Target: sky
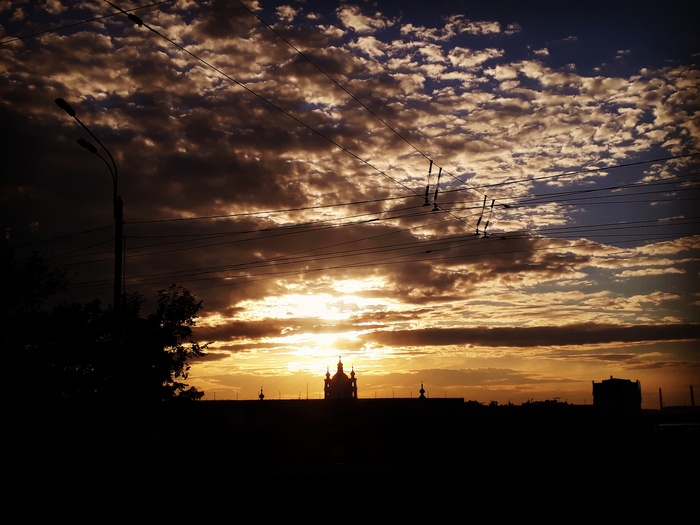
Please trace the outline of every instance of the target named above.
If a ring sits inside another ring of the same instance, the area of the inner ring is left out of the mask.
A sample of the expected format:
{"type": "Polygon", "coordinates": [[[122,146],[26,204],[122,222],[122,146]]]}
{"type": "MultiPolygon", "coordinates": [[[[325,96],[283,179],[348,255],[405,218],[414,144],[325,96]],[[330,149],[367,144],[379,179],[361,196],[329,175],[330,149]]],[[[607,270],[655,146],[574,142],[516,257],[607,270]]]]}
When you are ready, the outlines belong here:
{"type": "Polygon", "coordinates": [[[0,120],[3,132],[0,214],[6,243],[21,258],[35,250],[53,266],[68,271],[69,287],[57,300],[112,304],[115,190],[123,200],[123,292],[143,295],[147,312],[158,291],[176,283],[203,302],[192,339],[210,345],[204,358],[194,361],[187,381],[211,400],[280,399],[321,398],[326,371],[334,375],[338,362],[356,373],[359,398],[417,397],[422,384],[428,397],[455,397],[487,404],[553,400],[592,405],[592,384],[613,377],[641,382],[643,408],[691,404],[691,387],[700,396],[700,176],[700,39],[684,2],[271,1],[20,1],[0,1],[0,120]],[[74,119],[54,102],[64,98],[76,112],[74,119]],[[96,153],[76,144],[78,138],[92,143],[96,153]]]}

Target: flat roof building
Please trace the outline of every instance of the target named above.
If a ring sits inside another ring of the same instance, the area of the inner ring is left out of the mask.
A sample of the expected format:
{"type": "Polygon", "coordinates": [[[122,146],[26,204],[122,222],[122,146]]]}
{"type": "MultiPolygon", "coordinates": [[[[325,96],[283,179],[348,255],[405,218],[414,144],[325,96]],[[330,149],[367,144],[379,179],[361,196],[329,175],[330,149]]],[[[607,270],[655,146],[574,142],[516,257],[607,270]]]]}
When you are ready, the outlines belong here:
{"type": "Polygon", "coordinates": [[[632,413],[641,411],[642,396],[641,395],[641,386],[639,380],[633,381],[626,379],[621,379],[610,376],[610,378],[599,383],[593,382],[592,386],[593,404],[597,411],[604,413],[632,413]]]}

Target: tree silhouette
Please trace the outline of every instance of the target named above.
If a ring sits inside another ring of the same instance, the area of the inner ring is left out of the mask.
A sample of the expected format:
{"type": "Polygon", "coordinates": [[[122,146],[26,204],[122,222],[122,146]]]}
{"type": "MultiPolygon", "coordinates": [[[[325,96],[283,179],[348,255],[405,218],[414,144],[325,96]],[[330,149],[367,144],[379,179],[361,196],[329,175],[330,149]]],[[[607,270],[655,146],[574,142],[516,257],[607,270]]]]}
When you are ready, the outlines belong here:
{"type": "Polygon", "coordinates": [[[205,394],[185,383],[189,373],[191,359],[204,356],[206,347],[190,339],[202,303],[183,288],[174,284],[158,292],[156,312],[143,316],[141,310],[145,300],[138,294],[125,295],[119,323],[119,333],[114,331],[116,311],[111,307],[103,308],[98,300],[84,304],[59,302],[51,307],[46,306],[47,300],[66,286],[66,272],[52,270],[36,252],[24,261],[17,261],[11,251],[3,247],[1,257],[2,318],[5,325],[1,331],[12,394],[25,400],[43,403],[65,402],[84,403],[112,402],[116,403],[157,402],[176,400],[198,400],[205,394]]]}
{"type": "Polygon", "coordinates": [[[190,368],[189,361],[193,358],[202,357],[208,344],[201,345],[191,340],[192,330],[202,304],[184,288],[173,284],[166,290],[158,291],[156,311],[142,319],[139,315],[142,299],[133,295],[127,303],[126,311],[132,314],[125,322],[125,340],[124,345],[131,361],[126,371],[127,387],[124,391],[128,397],[148,401],[164,401],[176,399],[198,400],[205,394],[184,383],[188,376],[190,368]]]}

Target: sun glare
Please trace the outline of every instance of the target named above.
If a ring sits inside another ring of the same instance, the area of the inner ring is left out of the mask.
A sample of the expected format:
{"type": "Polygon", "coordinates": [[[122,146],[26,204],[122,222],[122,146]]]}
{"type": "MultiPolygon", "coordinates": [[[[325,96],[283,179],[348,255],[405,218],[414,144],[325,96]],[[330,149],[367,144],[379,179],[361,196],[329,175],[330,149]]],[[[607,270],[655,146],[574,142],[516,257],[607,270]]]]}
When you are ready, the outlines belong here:
{"type": "Polygon", "coordinates": [[[245,302],[240,305],[242,310],[246,312],[245,317],[249,319],[280,318],[313,318],[321,320],[340,321],[367,309],[375,309],[379,306],[383,306],[383,301],[379,301],[375,298],[367,298],[353,294],[363,291],[373,289],[377,284],[377,279],[370,282],[355,280],[345,280],[333,283],[333,289],[340,293],[310,293],[306,294],[292,293],[279,296],[268,297],[259,302],[245,302]]]}

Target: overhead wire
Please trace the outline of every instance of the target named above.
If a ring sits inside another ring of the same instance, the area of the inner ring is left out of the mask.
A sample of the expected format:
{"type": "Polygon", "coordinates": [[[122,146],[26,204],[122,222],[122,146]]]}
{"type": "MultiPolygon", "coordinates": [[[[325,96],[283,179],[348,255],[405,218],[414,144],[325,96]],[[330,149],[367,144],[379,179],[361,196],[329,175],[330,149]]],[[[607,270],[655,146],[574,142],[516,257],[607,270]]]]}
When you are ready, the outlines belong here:
{"type": "MultiPolygon", "coordinates": [[[[69,24],[65,24],[61,26],[48,29],[37,32],[10,38],[0,41],[0,45],[2,45],[17,41],[25,40],[31,38],[60,31],[74,27],[88,24],[113,17],[122,14],[118,12],[96,17],[69,24]]],[[[162,0],[160,1],[145,5],[130,9],[127,11],[132,12],[157,6],[161,4],[171,3],[175,0],[162,0]]]]}
{"type": "MultiPolygon", "coordinates": [[[[364,103],[346,88],[337,81],[322,68],[270,25],[263,20],[253,11],[239,0],[235,0],[242,6],[265,27],[272,32],[284,42],[300,56],[309,63],[352,99],[368,112],[382,124],[399,138],[411,147],[417,153],[429,161],[428,185],[426,186],[425,205],[429,205],[428,200],[430,173],[434,164],[434,160],[427,154],[422,151],[397,130],[364,103]]],[[[433,202],[433,210],[437,210],[437,199],[439,179],[435,189],[435,194],[433,202]]],[[[446,171],[444,172],[465,186],[470,186],[465,181],[446,171]]],[[[440,174],[444,171],[442,166],[438,166],[440,174]]],[[[480,193],[478,189],[471,187],[469,188],[480,193]]]]}
{"type": "MultiPolygon", "coordinates": [[[[228,281],[235,278],[230,272],[244,272],[247,276],[251,275],[250,271],[255,270],[254,275],[304,274],[309,269],[267,272],[265,268],[312,263],[316,265],[321,262],[336,259],[349,260],[353,258],[370,256],[387,252],[397,252],[392,255],[380,258],[373,256],[369,266],[378,266],[386,264],[390,261],[416,262],[415,257],[442,252],[473,244],[473,239],[463,235],[454,236],[347,250],[316,253],[320,248],[279,256],[273,259],[265,259],[211,267],[131,276],[129,280],[130,286],[163,283],[176,277],[183,282],[193,282],[203,280],[223,280],[228,281]],[[200,277],[209,273],[229,272],[225,275],[200,277]],[[442,249],[440,245],[449,245],[442,249]]],[[[592,226],[559,226],[542,228],[538,237],[529,230],[509,233],[507,237],[502,236],[488,237],[487,240],[533,240],[549,238],[563,240],[583,241],[585,238],[578,233],[589,234],[594,230],[597,237],[620,237],[620,228],[637,230],[655,226],[660,220],[646,220],[622,224],[616,223],[605,223],[592,226]]],[[[423,257],[419,260],[447,260],[462,257],[488,256],[494,254],[486,252],[443,257],[436,259],[434,254],[429,258],[423,257]]],[[[641,231],[635,236],[650,239],[661,240],[665,238],[676,239],[678,235],[660,234],[651,234],[647,231],[641,231]]],[[[670,221],[681,226],[695,226],[700,223],[700,216],[682,219],[680,218],[670,221]]],[[[355,263],[351,262],[343,265],[335,265],[331,267],[316,267],[312,271],[320,271],[368,265],[364,262],[355,263]]],[[[617,244],[636,242],[634,235],[626,234],[625,238],[617,244]]],[[[534,250],[531,247],[499,253],[527,253],[534,250]]],[[[596,246],[599,242],[585,240],[584,246],[596,246]]],[[[340,245],[352,244],[364,239],[358,239],[337,244],[340,245]]],[[[571,244],[571,248],[581,247],[581,243],[571,244]]],[[[700,247],[700,235],[697,242],[700,247]]],[[[98,282],[108,283],[108,280],[98,282]]]]}
{"type": "MultiPolygon", "coordinates": [[[[126,10],[107,0],[103,0],[118,11],[117,12],[46,30],[1,41],[0,45],[14,41],[30,38],[80,25],[86,24],[123,14],[127,15],[130,20],[139,26],[143,26],[221,75],[225,78],[237,84],[244,89],[314,133],[320,136],[342,150],[404,188],[415,193],[415,191],[364,159],[360,157],[321,132],[309,125],[228,75],[224,72],[171,39],[165,36],[136,16],[132,12],[172,2],[174,0],[165,0],[126,10]]],[[[429,157],[417,148],[394,128],[340,84],[278,32],[259,17],[242,2],[237,2],[254,16],[267,28],[274,33],[342,90],[417,152],[426,158],[429,157]]]]}
{"type": "MultiPolygon", "coordinates": [[[[135,23],[148,29],[231,81],[237,84],[265,102],[271,105],[299,123],[342,149],[361,161],[365,161],[339,144],[292,115],[278,106],[245,86],[208,62],[199,57],[171,39],[165,36],[131,13],[137,10],[155,6],[169,2],[157,2],[126,11],[111,2],[104,0],[119,12],[107,16],[114,16],[118,14],[126,14],[135,23]]],[[[384,125],[403,140],[416,151],[428,159],[427,155],[422,152],[393,127],[380,117],[348,90],[329,75],[306,55],[270,25],[265,22],[247,6],[239,1],[237,2],[244,8],[264,26],[271,31],[330,80],[339,88],[369,112],[384,125]]],[[[503,186],[520,182],[528,182],[556,178],[563,176],[612,169],[609,167],[605,167],[560,174],[526,179],[522,181],[509,181],[483,186],[484,189],[497,186],[503,186]]],[[[368,163],[368,165],[388,177],[397,184],[401,183],[378,168],[368,163]]],[[[433,200],[433,210],[437,209],[438,179],[433,200]]],[[[628,166],[651,162],[655,162],[668,159],[653,159],[655,160],[625,164],[628,166]]],[[[492,199],[491,213],[496,200],[492,199]]],[[[429,173],[434,161],[431,158],[429,173]]],[[[469,188],[479,192],[478,188],[469,188]]],[[[415,192],[411,188],[405,187],[410,191],[415,192]]],[[[447,191],[461,191],[461,189],[447,191]]],[[[680,158],[686,155],[674,157],[680,158]]]]}
{"type": "MultiPolygon", "coordinates": [[[[514,249],[491,252],[480,251],[475,253],[436,257],[432,254],[440,250],[425,250],[408,254],[379,258],[374,258],[370,261],[352,262],[338,265],[296,269],[285,271],[260,272],[253,274],[247,274],[237,279],[229,275],[225,277],[208,277],[203,280],[226,281],[206,288],[198,288],[193,291],[249,283],[273,278],[283,275],[302,275],[333,270],[383,266],[397,264],[406,264],[407,262],[444,261],[455,259],[467,259],[479,257],[490,257],[496,255],[527,253],[542,251],[552,252],[553,247],[548,245],[540,248],[514,249]]],[[[582,248],[600,245],[594,241],[586,241],[570,245],[570,248],[582,248]]],[[[537,240],[526,231],[519,237],[513,237],[517,239],[532,241],[537,240]]],[[[664,238],[672,239],[676,236],[659,236],[657,240],[664,238]]],[[[193,278],[184,282],[196,282],[203,279],[193,278]]],[[[497,242],[504,238],[498,237],[488,238],[497,242]]],[[[634,240],[629,239],[618,242],[625,243],[634,242],[634,240]]],[[[615,254],[605,253],[606,258],[615,254]]],[[[625,255],[625,251],[621,250],[617,253],[625,255]]],[[[700,237],[697,243],[700,247],[700,237]]],[[[580,240],[580,236],[573,239],[580,240]]],[[[479,245],[484,245],[482,240],[479,245]]]]}
{"type": "MultiPolygon", "coordinates": [[[[282,225],[270,228],[223,233],[219,232],[206,234],[181,234],[172,237],[181,237],[194,238],[198,240],[215,238],[230,235],[241,235],[247,233],[262,233],[267,231],[296,229],[292,233],[300,233],[299,228],[319,224],[340,223],[336,226],[343,226],[340,221],[379,214],[394,213],[402,209],[392,209],[369,213],[304,223],[296,223],[292,225],[282,225]]],[[[655,181],[622,185],[617,185],[594,189],[589,188],[575,191],[561,192],[553,194],[547,194],[543,196],[554,196],[567,195],[567,198],[553,201],[560,205],[566,204],[566,200],[577,200],[570,195],[587,194],[597,191],[613,190],[632,187],[637,188],[645,186],[662,186],[678,183],[674,180],[664,179],[660,181],[655,181]]],[[[346,203],[337,203],[329,205],[297,208],[290,208],[282,210],[269,210],[265,211],[201,217],[194,217],[188,219],[202,219],[226,217],[235,217],[293,211],[352,205],[370,202],[380,202],[387,199],[375,199],[371,201],[358,201],[346,203]]],[[[399,219],[409,217],[407,216],[396,216],[372,219],[358,222],[356,221],[345,223],[349,225],[356,225],[366,221],[399,219]]],[[[485,196],[477,225],[477,230],[485,212],[487,200],[485,196]]],[[[167,219],[162,221],[134,221],[133,224],[147,224],[171,221],[167,219]]],[[[667,190],[651,192],[642,192],[634,195],[667,193],[667,190]]],[[[394,200],[404,198],[411,198],[411,196],[389,198],[388,200],[394,200]]],[[[530,205],[543,204],[532,199],[530,205]]],[[[673,191],[685,191],[693,188],[681,188],[673,191]]],[[[86,230],[86,232],[96,231],[107,227],[86,230]]],[[[77,234],[72,234],[55,238],[59,239],[72,236],[77,234]]],[[[132,239],[144,238],[146,237],[133,235],[132,239]]],[[[600,196],[597,198],[619,197],[620,196],[600,196]]],[[[164,235],[148,236],[152,238],[160,238],[164,235]]],[[[413,209],[409,207],[402,210],[408,210],[413,209]]],[[[35,244],[40,241],[36,241],[30,244],[35,244]]],[[[182,218],[172,220],[183,220],[182,218]]],[[[142,248],[142,246],[135,247],[142,248]]]]}
{"type": "Polygon", "coordinates": [[[549,175],[528,178],[489,184],[483,184],[483,188],[503,187],[504,186],[516,184],[537,182],[545,180],[550,180],[563,177],[578,175],[589,173],[596,173],[609,170],[615,168],[636,166],[658,162],[666,162],[672,160],[694,157],[699,156],[700,153],[689,153],[674,156],[643,160],[618,165],[595,168],[592,168],[549,175]]]}
{"type": "MultiPolygon", "coordinates": [[[[318,227],[304,230],[299,229],[303,226],[312,226],[315,224],[320,224],[327,223],[322,229],[327,229],[336,228],[342,226],[355,225],[367,222],[371,222],[373,219],[341,224],[331,225],[337,219],[333,219],[325,221],[315,221],[311,223],[303,224],[288,225],[251,231],[241,232],[233,232],[220,234],[216,234],[216,237],[226,236],[234,234],[271,232],[277,230],[281,232],[273,236],[303,233],[316,232],[320,231],[318,227]]],[[[603,232],[610,229],[610,225],[586,225],[584,226],[551,228],[539,229],[539,232],[546,232],[550,235],[560,235],[578,230],[588,234],[594,233],[599,238],[603,237],[603,232]]],[[[199,249],[241,241],[226,241],[228,242],[212,243],[188,247],[174,250],[161,250],[153,252],[134,254],[132,251],[132,256],[155,255],[166,253],[171,253],[174,251],[181,251],[191,249],[199,249]]],[[[617,232],[613,235],[618,237],[622,234],[618,233],[622,229],[640,228],[641,226],[648,227],[649,225],[660,224],[660,221],[645,221],[642,223],[626,223],[622,225],[615,223],[614,229],[617,232]]],[[[480,222],[486,207],[486,198],[482,206],[482,215],[477,223],[480,222]]],[[[410,215],[389,217],[389,219],[405,218],[410,215]]],[[[262,261],[257,261],[258,264],[264,264],[270,261],[270,258],[262,261]]],[[[648,233],[644,233],[642,238],[649,239],[652,238],[648,233]]],[[[267,235],[266,237],[253,239],[258,241],[271,238],[267,235]]],[[[137,251],[144,248],[144,245],[133,248],[137,251]]],[[[328,247],[318,247],[311,251],[317,251],[328,247]]],[[[106,257],[107,252],[105,252],[105,258],[98,261],[107,261],[110,259],[106,257]]],[[[206,236],[204,240],[210,240],[213,236],[206,236]]],[[[282,260],[286,256],[280,256],[275,260],[282,260]]],[[[514,239],[515,235],[510,235],[509,238],[514,239]]],[[[149,245],[152,247],[156,247],[160,245],[149,245]]],[[[614,187],[626,186],[624,185],[618,185],[614,187]]],[[[385,234],[391,234],[396,232],[389,232],[385,234]]],[[[350,255],[353,253],[347,253],[344,255],[350,255]]],[[[583,193],[589,190],[582,190],[583,193]]],[[[405,208],[406,211],[412,208],[405,208]]],[[[662,225],[667,226],[668,222],[662,225]]],[[[628,233],[628,238],[632,235],[628,233]]],[[[577,192],[568,192],[572,194],[577,192]]],[[[351,243],[357,241],[348,241],[351,243]]],[[[657,184],[653,182],[649,184],[657,184]]],[[[201,236],[198,240],[202,240],[201,236]]]]}
{"type": "Polygon", "coordinates": [[[419,196],[417,192],[396,179],[367,160],[361,157],[350,150],[333,139],[302,120],[232,77],[214,65],[190,51],[186,48],[158,31],[134,15],[126,12],[108,0],[104,1],[128,16],[134,23],[147,29],[170,43],[202,64],[228,80],[234,83],[266,104],[279,111],[286,116],[305,128],[309,131],[325,140],[362,163],[388,178],[396,184],[401,186],[419,196]]]}
{"type": "MultiPolygon", "coordinates": [[[[205,61],[204,61],[181,46],[148,26],[146,27],[182,50],[191,55],[198,60],[202,61],[204,64],[223,75],[230,80],[240,85],[245,89],[249,91],[277,109],[278,109],[315,133],[319,134],[337,146],[344,150],[346,150],[334,141],[329,139],[301,121],[292,115],[289,114],[285,111],[257,94],[224,73],[205,61]]],[[[508,181],[501,183],[480,186],[485,188],[500,187],[511,184],[515,184],[519,182],[528,183],[549,179],[590,172],[596,172],[604,170],[609,170],[614,167],[607,167],[599,168],[566,173],[558,174],[547,176],[530,178],[519,181],[508,181]]],[[[696,155],[698,154],[692,154],[690,155],[683,155],[662,159],[656,159],[649,161],[643,161],[626,164],[626,166],[630,166],[653,162],[657,162],[674,158],[679,158],[696,155]]],[[[339,87],[364,107],[369,110],[367,107],[358,100],[350,93],[338,84],[339,87]]],[[[381,118],[377,116],[387,127],[399,135],[399,137],[403,138],[396,130],[384,122],[381,118]]],[[[437,196],[438,188],[436,185],[435,192],[434,203],[434,208],[437,207],[437,196]]],[[[374,166],[367,164],[372,168],[386,175],[385,173],[374,166]]],[[[492,213],[495,200],[492,199],[492,202],[490,210],[492,213]]],[[[354,157],[362,161],[358,156],[351,152],[348,152],[354,157]]],[[[533,197],[533,200],[528,204],[536,204],[535,199],[538,197],[533,197]]],[[[415,194],[421,196],[413,190],[404,186],[406,188],[415,194]]],[[[464,191],[464,189],[460,189],[456,190],[448,190],[444,192],[449,191],[464,191]]],[[[481,220],[484,210],[484,206],[482,206],[482,215],[478,218],[481,220]]],[[[171,219],[174,220],[194,220],[195,218],[190,219],[171,219]]],[[[151,5],[161,4],[167,2],[157,2],[151,5]]],[[[392,181],[397,182],[394,178],[387,175],[392,181]]],[[[486,201],[487,196],[484,192],[484,204],[486,201]]],[[[529,203],[524,201],[519,204],[525,205],[529,203]]],[[[165,222],[163,221],[142,221],[145,222],[165,222]]],[[[571,192],[570,195],[577,195],[577,192],[571,192]]],[[[123,14],[129,14],[119,8],[123,14]]],[[[607,189],[601,188],[603,189],[592,191],[604,191],[607,189]]],[[[119,14],[118,12],[108,16],[113,16],[119,14]]],[[[106,2],[111,5],[116,8],[111,2],[106,2]]],[[[571,201],[575,198],[568,197],[571,201]]],[[[143,6],[138,9],[140,9],[149,6],[143,6]]],[[[582,193],[587,190],[580,190],[582,193]]],[[[335,82],[330,76],[329,78],[334,82],[335,82]]],[[[134,20],[133,15],[130,19],[134,20]]],[[[656,192],[647,192],[651,194],[656,192]]],[[[205,217],[209,219],[214,217],[205,217]]],[[[430,160],[431,164],[432,169],[432,160],[430,160]]],[[[413,145],[409,143],[413,147],[417,150],[413,145]]],[[[561,198],[560,202],[564,200],[561,198]]],[[[105,16],[100,18],[106,18],[105,16]]],[[[6,43],[4,41],[0,43],[6,43]]],[[[264,211],[259,213],[265,213],[264,211]]],[[[488,219],[487,221],[487,227],[488,225],[488,219]]]]}

